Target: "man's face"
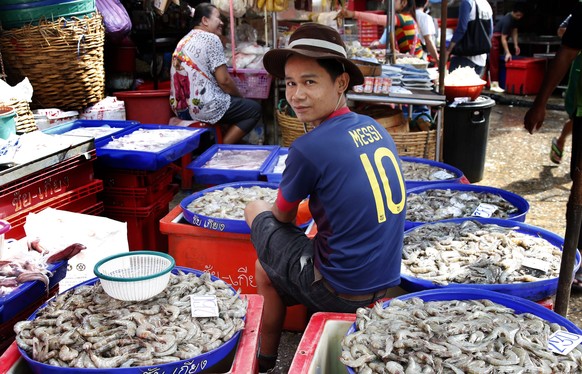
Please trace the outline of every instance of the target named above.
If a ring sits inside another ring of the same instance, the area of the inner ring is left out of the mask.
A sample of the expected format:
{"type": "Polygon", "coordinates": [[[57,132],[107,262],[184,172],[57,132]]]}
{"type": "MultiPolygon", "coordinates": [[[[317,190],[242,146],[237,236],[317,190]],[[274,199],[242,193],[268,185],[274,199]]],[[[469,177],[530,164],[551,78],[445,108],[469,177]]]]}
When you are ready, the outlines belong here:
{"type": "Polygon", "coordinates": [[[286,98],[294,110],[299,120],[317,126],[331,114],[336,108],[343,92],[340,86],[341,77],[333,81],[330,75],[323,67],[319,65],[315,59],[298,55],[294,55],[287,59],[285,67],[286,98]]]}
{"type": "Polygon", "coordinates": [[[522,19],[524,15],[523,12],[519,11],[514,11],[513,13],[512,11],[513,18],[517,20],[518,20],[522,19]]]}

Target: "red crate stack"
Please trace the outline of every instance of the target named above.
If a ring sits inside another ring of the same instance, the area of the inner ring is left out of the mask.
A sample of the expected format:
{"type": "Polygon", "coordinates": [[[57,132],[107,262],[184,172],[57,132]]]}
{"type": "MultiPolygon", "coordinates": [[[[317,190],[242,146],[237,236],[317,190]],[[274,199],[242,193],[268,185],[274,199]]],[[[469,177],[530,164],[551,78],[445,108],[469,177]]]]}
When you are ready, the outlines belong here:
{"type": "Polygon", "coordinates": [[[104,180],[104,189],[100,196],[104,204],[104,216],[119,221],[127,223],[128,241],[130,250],[154,250],[164,252],[168,252],[168,246],[166,238],[160,232],[158,227],[160,219],[169,213],[169,204],[178,190],[178,185],[171,183],[176,171],[176,165],[170,164],[154,171],[127,169],[97,168],[97,175],[104,180]]]}
{"type": "Polygon", "coordinates": [[[11,223],[11,230],[6,234],[6,238],[20,239],[25,236],[24,225],[28,214],[39,212],[46,208],[51,208],[81,213],[98,215],[102,210],[102,205],[97,198],[97,193],[103,189],[102,181],[94,178],[94,162],[96,158],[95,149],[89,152],[78,155],[19,178],[0,187],[0,218],[11,223]]]}
{"type": "MultiPolygon", "coordinates": [[[[380,39],[385,28],[384,26],[375,24],[359,20],[357,22],[358,26],[358,30],[359,40],[362,46],[368,46],[374,41],[380,39]]],[[[381,14],[385,12],[381,11],[367,11],[367,13],[381,14]]]]}

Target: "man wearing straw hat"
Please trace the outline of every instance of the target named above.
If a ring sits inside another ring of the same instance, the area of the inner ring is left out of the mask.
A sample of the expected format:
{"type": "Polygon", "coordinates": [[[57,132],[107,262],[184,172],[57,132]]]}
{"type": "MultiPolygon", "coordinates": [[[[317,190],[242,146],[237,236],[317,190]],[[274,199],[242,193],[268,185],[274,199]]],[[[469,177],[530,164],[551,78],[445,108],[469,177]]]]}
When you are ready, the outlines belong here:
{"type": "Polygon", "coordinates": [[[263,60],[266,70],[274,76],[285,80],[287,100],[300,120],[315,128],[294,141],[290,148],[275,204],[271,205],[263,201],[253,201],[245,208],[245,218],[251,229],[251,239],[257,251],[256,276],[258,291],[265,299],[259,359],[260,371],[265,371],[275,366],[280,336],[287,306],[303,304],[312,312],[321,311],[352,312],[388,295],[390,289],[399,285],[405,210],[405,190],[400,161],[393,141],[388,132],[371,117],[350,112],[346,104],[345,92],[354,85],[362,84],[364,79],[356,65],[347,58],[345,46],[338,32],[330,27],[313,23],[304,23],[292,34],[288,47],[267,52],[263,60]],[[300,202],[307,198],[318,232],[311,241],[294,223],[300,202]]]}

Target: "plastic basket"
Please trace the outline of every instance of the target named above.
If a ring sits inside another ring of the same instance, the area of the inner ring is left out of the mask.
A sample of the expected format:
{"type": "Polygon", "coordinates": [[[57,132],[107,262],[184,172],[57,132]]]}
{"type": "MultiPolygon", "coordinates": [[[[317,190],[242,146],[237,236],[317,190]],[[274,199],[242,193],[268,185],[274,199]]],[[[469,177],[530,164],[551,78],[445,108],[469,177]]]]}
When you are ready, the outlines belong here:
{"type": "Polygon", "coordinates": [[[125,301],[139,301],[146,300],[158,294],[164,290],[169,282],[171,271],[175,266],[175,262],[173,258],[165,253],[149,251],[134,251],[136,252],[123,253],[110,256],[100,261],[95,265],[94,270],[95,275],[100,278],[104,291],[113,298],[125,301]]]}
{"type": "Polygon", "coordinates": [[[269,97],[269,95],[272,77],[266,70],[256,69],[235,69],[229,68],[228,70],[234,80],[236,85],[243,97],[248,98],[261,99],[265,99],[269,97]]]}

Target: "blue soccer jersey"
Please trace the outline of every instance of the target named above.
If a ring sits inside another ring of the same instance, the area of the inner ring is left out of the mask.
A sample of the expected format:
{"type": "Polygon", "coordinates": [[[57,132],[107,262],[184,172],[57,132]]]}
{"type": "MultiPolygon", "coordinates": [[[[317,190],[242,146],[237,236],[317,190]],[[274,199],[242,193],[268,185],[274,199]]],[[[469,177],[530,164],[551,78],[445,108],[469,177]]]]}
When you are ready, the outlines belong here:
{"type": "Polygon", "coordinates": [[[363,294],[394,286],[399,284],[405,214],[406,195],[400,162],[394,142],[387,131],[370,117],[346,111],[339,112],[343,114],[330,117],[313,130],[294,141],[290,148],[280,186],[280,193],[287,202],[296,202],[310,196],[309,207],[319,230],[314,239],[314,264],[329,284],[339,293],[363,294]]]}

